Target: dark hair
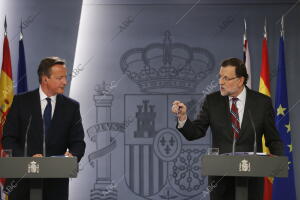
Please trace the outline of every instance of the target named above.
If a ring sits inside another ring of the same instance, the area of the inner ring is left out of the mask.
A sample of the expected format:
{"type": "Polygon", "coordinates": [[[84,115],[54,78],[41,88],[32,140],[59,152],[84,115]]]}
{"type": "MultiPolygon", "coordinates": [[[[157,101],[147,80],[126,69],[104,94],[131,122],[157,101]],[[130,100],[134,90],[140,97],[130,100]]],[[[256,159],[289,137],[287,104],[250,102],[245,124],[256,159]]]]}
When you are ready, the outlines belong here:
{"type": "Polygon", "coordinates": [[[244,63],[244,62],[237,58],[229,58],[227,59],[223,61],[222,61],[221,65],[222,67],[233,66],[235,67],[235,72],[237,77],[244,77],[244,83],[242,84],[246,85],[247,84],[248,76],[246,67],[244,63]]]}
{"type": "Polygon", "coordinates": [[[43,59],[42,59],[39,65],[37,73],[38,73],[39,79],[40,84],[42,80],[42,76],[45,76],[50,77],[51,73],[50,74],[52,66],[56,65],[57,64],[64,65],[66,61],[58,57],[48,57],[43,59]]]}

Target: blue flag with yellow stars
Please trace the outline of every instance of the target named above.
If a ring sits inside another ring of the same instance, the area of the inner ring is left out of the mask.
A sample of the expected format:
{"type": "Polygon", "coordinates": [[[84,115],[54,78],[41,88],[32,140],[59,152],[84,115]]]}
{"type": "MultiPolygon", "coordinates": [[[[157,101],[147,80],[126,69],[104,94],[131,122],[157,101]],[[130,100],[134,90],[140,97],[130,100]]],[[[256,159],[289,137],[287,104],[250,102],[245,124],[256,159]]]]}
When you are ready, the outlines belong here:
{"type": "Polygon", "coordinates": [[[296,200],[296,196],[294,176],[294,168],[293,157],[292,152],[293,154],[293,148],[291,138],[292,134],[291,129],[291,125],[289,119],[288,94],[287,93],[286,73],[285,64],[284,41],[283,36],[281,36],[279,46],[279,57],[277,77],[277,85],[276,92],[275,109],[277,110],[275,119],[276,121],[276,126],[278,130],[284,145],[284,150],[285,156],[287,156],[289,161],[288,166],[288,178],[275,178],[273,184],[273,189],[272,200],[296,200]]]}

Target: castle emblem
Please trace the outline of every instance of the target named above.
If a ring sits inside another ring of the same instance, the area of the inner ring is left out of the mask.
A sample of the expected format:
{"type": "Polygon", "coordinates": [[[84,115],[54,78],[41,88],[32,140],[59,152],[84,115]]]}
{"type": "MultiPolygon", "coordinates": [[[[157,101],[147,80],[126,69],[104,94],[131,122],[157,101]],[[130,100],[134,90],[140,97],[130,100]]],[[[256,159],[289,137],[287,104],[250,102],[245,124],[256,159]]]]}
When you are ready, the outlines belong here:
{"type": "Polygon", "coordinates": [[[251,170],[251,164],[248,160],[244,159],[239,163],[239,171],[242,172],[250,172],[251,170]]]}

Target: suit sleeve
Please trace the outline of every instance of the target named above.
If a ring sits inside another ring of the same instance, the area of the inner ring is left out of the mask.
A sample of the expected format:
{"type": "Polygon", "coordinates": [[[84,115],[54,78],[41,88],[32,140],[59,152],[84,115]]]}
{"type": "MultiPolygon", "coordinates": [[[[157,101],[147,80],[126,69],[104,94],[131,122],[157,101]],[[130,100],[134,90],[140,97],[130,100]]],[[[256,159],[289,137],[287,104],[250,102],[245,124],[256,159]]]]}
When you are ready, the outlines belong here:
{"type": "Polygon", "coordinates": [[[3,133],[2,144],[4,149],[12,149],[13,153],[13,156],[23,156],[24,150],[23,152],[23,148],[20,146],[21,134],[20,130],[19,113],[18,115],[19,111],[18,105],[19,107],[19,101],[18,96],[14,96],[14,98],[11,106],[6,119],[3,129],[3,133]]]}
{"type": "Polygon", "coordinates": [[[80,161],[84,154],[86,145],[84,141],[84,131],[82,123],[82,120],[80,112],[79,104],[77,103],[72,123],[68,140],[68,146],[70,153],[71,153],[78,158],[78,162],[80,161]]]}
{"type": "Polygon", "coordinates": [[[278,155],[284,155],[283,145],[277,130],[275,124],[275,115],[271,100],[270,98],[267,103],[266,108],[264,119],[264,132],[266,143],[266,145],[269,149],[271,154],[278,155]]]}
{"type": "MultiPolygon", "coordinates": [[[[192,121],[188,118],[183,127],[181,128],[177,128],[187,140],[194,140],[205,136],[209,125],[209,119],[208,106],[208,102],[207,98],[205,99],[200,112],[196,120],[192,121]]],[[[178,124],[175,126],[178,127],[178,124]]]]}

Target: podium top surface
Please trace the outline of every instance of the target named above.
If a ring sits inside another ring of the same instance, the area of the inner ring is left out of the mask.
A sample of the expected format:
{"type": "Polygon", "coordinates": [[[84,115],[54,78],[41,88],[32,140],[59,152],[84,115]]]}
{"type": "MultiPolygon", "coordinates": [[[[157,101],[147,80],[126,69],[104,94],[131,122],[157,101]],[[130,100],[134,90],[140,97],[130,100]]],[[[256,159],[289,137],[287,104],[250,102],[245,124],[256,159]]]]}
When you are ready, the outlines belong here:
{"type": "Polygon", "coordinates": [[[202,174],[212,176],[234,176],[257,177],[288,177],[288,158],[284,156],[269,156],[247,155],[206,155],[202,157],[202,174]]]}
{"type": "Polygon", "coordinates": [[[0,176],[2,178],[76,178],[78,171],[77,157],[45,157],[41,158],[25,157],[9,157],[7,158],[0,158],[0,167],[1,165],[0,176]]]}

